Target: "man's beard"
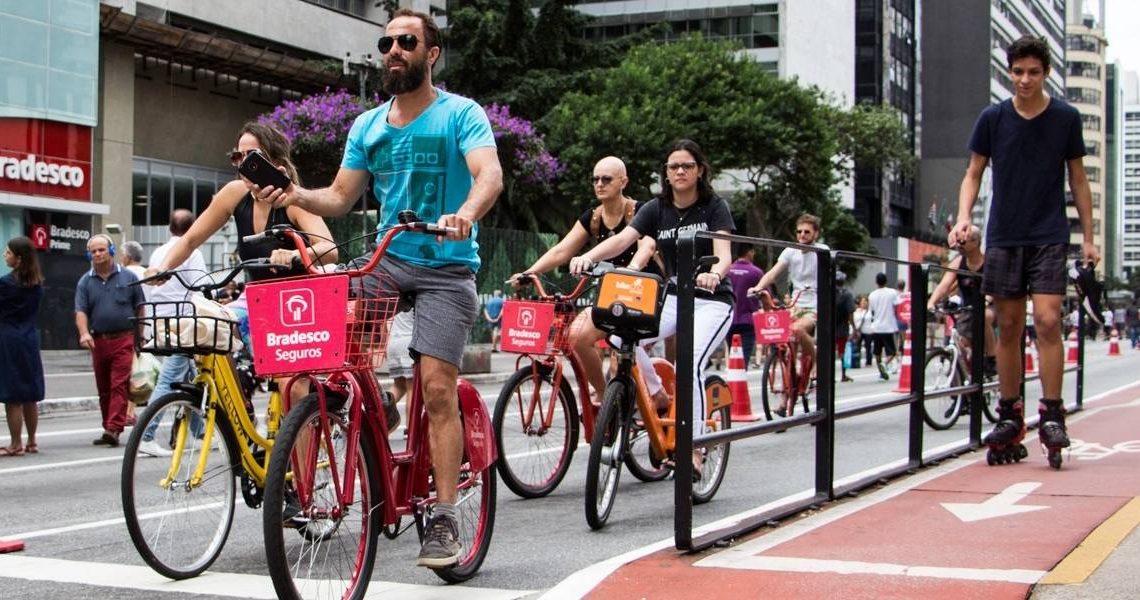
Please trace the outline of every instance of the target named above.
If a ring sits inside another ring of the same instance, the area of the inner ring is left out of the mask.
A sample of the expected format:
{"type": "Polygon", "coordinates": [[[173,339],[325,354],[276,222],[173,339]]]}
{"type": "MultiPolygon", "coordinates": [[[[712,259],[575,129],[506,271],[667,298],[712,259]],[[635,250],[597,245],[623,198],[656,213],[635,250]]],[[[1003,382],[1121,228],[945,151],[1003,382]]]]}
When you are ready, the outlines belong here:
{"type": "Polygon", "coordinates": [[[427,60],[422,61],[399,61],[405,67],[399,71],[392,71],[386,67],[383,76],[382,84],[385,92],[392,95],[397,95],[413,91],[422,85],[426,79],[428,73],[427,60]]]}

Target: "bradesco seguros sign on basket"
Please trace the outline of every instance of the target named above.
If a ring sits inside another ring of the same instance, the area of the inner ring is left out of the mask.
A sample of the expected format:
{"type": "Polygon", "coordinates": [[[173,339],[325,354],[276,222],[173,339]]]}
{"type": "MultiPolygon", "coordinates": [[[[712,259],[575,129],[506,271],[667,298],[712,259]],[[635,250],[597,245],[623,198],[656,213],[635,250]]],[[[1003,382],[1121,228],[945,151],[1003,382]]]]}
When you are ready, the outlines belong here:
{"type": "Polygon", "coordinates": [[[509,300],[504,303],[501,318],[501,349],[505,352],[533,354],[546,354],[554,317],[554,305],[549,303],[509,300]]]}
{"type": "Polygon", "coordinates": [[[774,310],[753,312],[753,320],[756,342],[760,344],[775,344],[784,343],[789,340],[791,331],[791,316],[789,310],[774,310]]]}
{"type": "Polygon", "coordinates": [[[345,363],[348,276],[325,276],[312,278],[289,279],[248,285],[245,292],[249,310],[251,339],[256,372],[262,376],[302,372],[317,372],[337,369],[345,363]]]}

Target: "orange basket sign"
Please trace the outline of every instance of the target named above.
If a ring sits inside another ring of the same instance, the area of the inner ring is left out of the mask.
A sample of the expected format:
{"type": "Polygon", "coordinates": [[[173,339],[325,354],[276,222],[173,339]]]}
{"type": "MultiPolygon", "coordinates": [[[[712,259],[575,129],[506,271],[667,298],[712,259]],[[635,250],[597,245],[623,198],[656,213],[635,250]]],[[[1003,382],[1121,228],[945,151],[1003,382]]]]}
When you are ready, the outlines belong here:
{"type": "Polygon", "coordinates": [[[508,352],[539,354],[547,354],[547,343],[551,334],[551,326],[554,322],[555,305],[551,303],[512,300],[508,300],[504,302],[501,320],[501,350],[508,352]]]}
{"type": "Polygon", "coordinates": [[[346,310],[349,280],[347,276],[325,276],[321,277],[274,281],[247,285],[246,289],[255,369],[259,375],[273,375],[334,370],[344,366],[346,359],[346,339],[349,314],[346,310]]]}
{"type": "Polygon", "coordinates": [[[789,310],[777,310],[773,311],[760,311],[753,313],[753,321],[757,343],[764,344],[774,344],[785,343],[790,339],[791,329],[791,315],[789,310]]]}

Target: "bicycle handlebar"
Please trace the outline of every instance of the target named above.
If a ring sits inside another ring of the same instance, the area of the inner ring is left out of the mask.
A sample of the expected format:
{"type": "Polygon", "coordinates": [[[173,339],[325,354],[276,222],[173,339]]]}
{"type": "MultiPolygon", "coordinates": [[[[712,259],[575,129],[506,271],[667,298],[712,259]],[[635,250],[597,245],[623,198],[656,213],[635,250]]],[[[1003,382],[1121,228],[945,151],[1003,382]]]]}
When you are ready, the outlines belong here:
{"type": "Polygon", "coordinates": [[[796,306],[799,298],[806,290],[812,288],[806,288],[796,291],[789,303],[785,304],[778,302],[776,298],[767,290],[762,290],[758,293],[750,294],[751,297],[760,299],[764,310],[783,309],[790,309],[796,306]]]}
{"type": "MultiPolygon", "coordinates": [[[[567,294],[556,293],[552,294],[547,293],[540,278],[534,274],[525,272],[520,274],[516,282],[519,287],[533,284],[540,301],[574,301],[584,294],[590,283],[593,279],[600,277],[616,268],[611,262],[599,262],[594,265],[590,272],[582,275],[573,291],[567,294]]],[[[511,284],[512,280],[507,280],[506,284],[511,284]]]]}
{"type": "MultiPolygon", "coordinates": [[[[258,268],[273,268],[282,266],[271,263],[268,258],[257,258],[243,261],[232,268],[225,278],[219,281],[211,279],[209,283],[199,284],[192,283],[185,278],[182,270],[168,270],[139,280],[129,285],[133,286],[141,285],[153,282],[163,282],[174,277],[183,287],[190,291],[203,293],[223,288],[245,269],[258,268]]],[[[215,271],[201,276],[193,281],[198,281],[220,271],[215,271]]]]}

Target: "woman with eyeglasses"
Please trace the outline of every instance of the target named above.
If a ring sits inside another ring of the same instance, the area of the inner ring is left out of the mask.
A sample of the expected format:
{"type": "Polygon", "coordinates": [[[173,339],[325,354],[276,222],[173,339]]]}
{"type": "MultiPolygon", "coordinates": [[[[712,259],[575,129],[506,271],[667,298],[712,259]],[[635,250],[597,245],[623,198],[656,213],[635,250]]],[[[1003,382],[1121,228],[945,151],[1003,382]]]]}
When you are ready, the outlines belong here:
{"type": "MultiPolygon", "coordinates": [[[[266,270],[247,273],[247,278],[253,280],[303,274],[303,271],[293,272],[293,259],[298,257],[298,251],[289,243],[271,240],[256,244],[245,243],[243,237],[261,232],[274,225],[285,224],[310,234],[308,253],[313,261],[321,264],[336,263],[338,253],[331,234],[323,219],[298,207],[274,208],[265,203],[257,202],[253,196],[254,184],[244,177],[240,176],[220,189],[206,209],[167,254],[161,264],[151,266],[146,273],[151,274],[175,268],[186,260],[192,252],[223,227],[230,218],[234,218],[237,231],[237,251],[241,259],[266,258],[283,268],[270,271],[266,270]]],[[[297,171],[290,158],[291,144],[283,134],[273,127],[255,122],[247,122],[240,130],[237,147],[228,154],[231,162],[236,169],[250,152],[259,152],[295,182],[299,182],[297,171]]]]}
{"type": "MultiPolygon", "coordinates": [[[[642,345],[647,346],[675,334],[677,329],[677,307],[676,284],[678,258],[676,244],[679,233],[687,231],[734,232],[735,226],[727,202],[715,194],[711,184],[711,169],[699,144],[682,138],[668,148],[662,180],[662,193],[639,210],[628,227],[570,262],[570,270],[578,275],[591,269],[594,263],[620,254],[644,236],[654,242],[660,252],[669,282],[660,318],[658,337],[642,341],[642,345]]],[[[693,436],[703,435],[705,426],[704,365],[723,342],[731,324],[734,296],[732,287],[725,275],[732,262],[730,241],[722,239],[696,238],[695,245],[696,256],[714,255],[719,259],[708,272],[697,274],[694,315],[693,380],[693,436]]],[[[639,352],[638,363],[650,392],[657,399],[663,397],[662,383],[647,360],[639,352]]],[[[693,455],[694,479],[700,479],[703,463],[703,451],[695,449],[693,455]]]]}
{"type": "MultiPolygon", "coordinates": [[[[517,287],[521,275],[539,275],[567,263],[577,253],[588,246],[598,244],[625,230],[637,212],[637,202],[623,194],[628,181],[625,164],[618,158],[610,156],[597,161],[590,182],[595,196],[600,204],[584,211],[566,235],[524,272],[513,275],[510,280],[513,287],[517,287]]],[[[570,329],[572,342],[593,389],[592,400],[595,405],[599,404],[605,385],[601,356],[595,350],[597,342],[603,339],[605,334],[593,325],[589,310],[584,310],[577,316],[570,329]]],[[[617,266],[640,270],[653,263],[655,245],[650,238],[641,238],[636,245],[630,245],[611,261],[617,266]]],[[[668,397],[658,408],[668,408],[668,397]]],[[[639,349],[639,354],[644,354],[644,350],[639,349]]]]}

